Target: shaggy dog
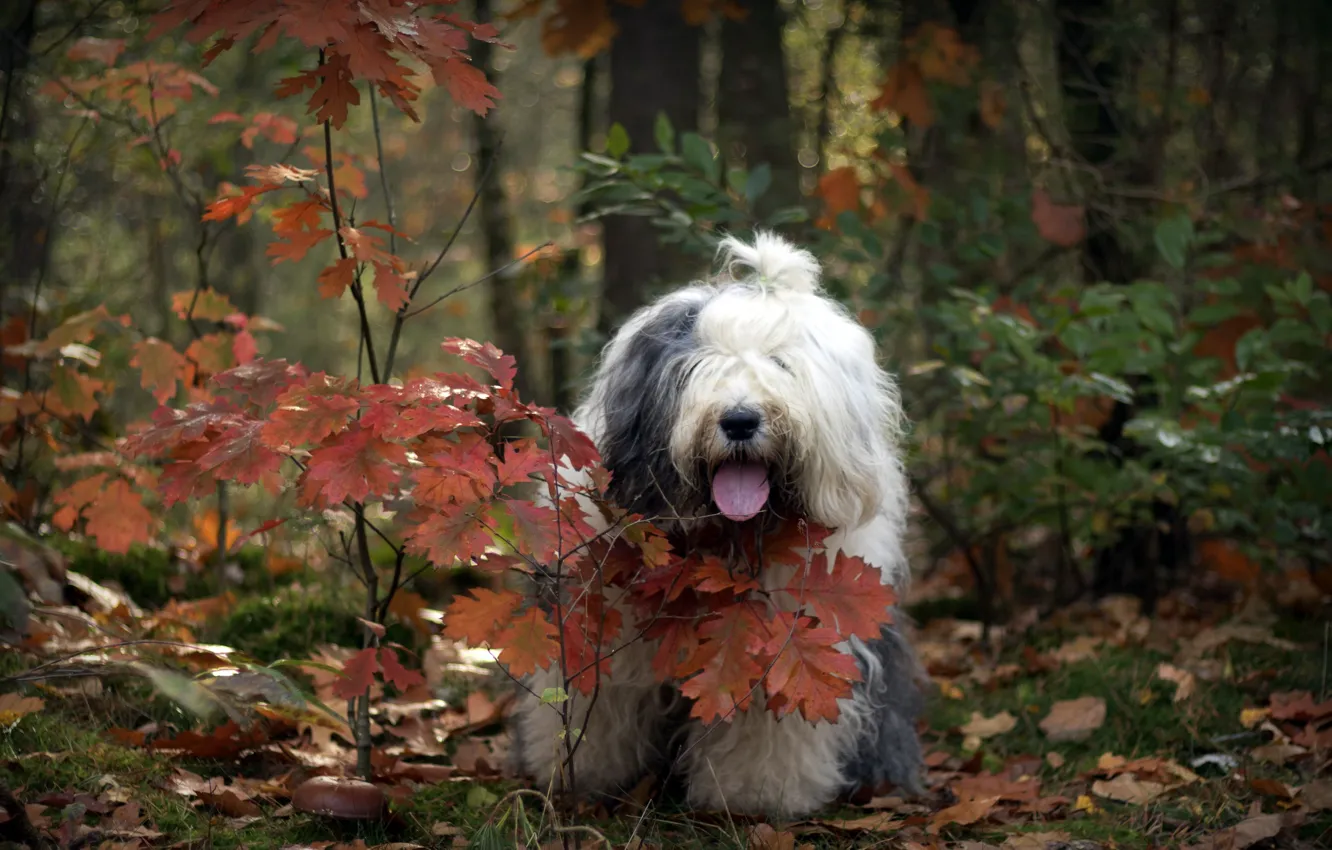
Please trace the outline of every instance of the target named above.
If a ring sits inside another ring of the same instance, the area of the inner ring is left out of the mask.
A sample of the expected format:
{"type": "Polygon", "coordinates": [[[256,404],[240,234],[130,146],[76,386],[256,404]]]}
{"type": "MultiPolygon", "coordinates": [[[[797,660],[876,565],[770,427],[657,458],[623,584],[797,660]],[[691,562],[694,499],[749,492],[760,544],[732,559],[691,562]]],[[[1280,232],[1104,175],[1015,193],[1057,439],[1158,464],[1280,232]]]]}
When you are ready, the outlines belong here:
{"type": "MultiPolygon", "coordinates": [[[[813,256],[770,234],[760,233],[752,245],[730,238],[721,247],[727,276],[669,294],[630,317],[606,347],[587,396],[573,420],[595,442],[613,479],[607,495],[619,508],[648,517],[664,530],[774,523],[800,516],[834,531],[826,543],[830,556],[839,549],[880,569],[883,581],[901,589],[909,575],[902,548],[908,494],[897,446],[902,417],[895,382],[877,365],[872,337],[840,305],[819,292],[820,267],[813,256]]],[[[793,818],[816,810],[850,789],[890,781],[910,791],[919,790],[920,749],[914,726],[920,700],[914,655],[894,627],[885,627],[879,639],[864,642],[854,637],[838,646],[855,657],[863,677],[834,722],[811,723],[794,714],[778,719],[757,698],[753,707],[711,727],[692,719],[678,691],[655,680],[650,664],[656,647],[643,640],[618,649],[594,701],[575,692],[567,708],[582,737],[573,761],[577,790],[608,795],[630,788],[649,771],[667,769],[684,781],[690,806],[793,818]]],[[[542,783],[563,784],[561,713],[533,696],[561,683],[554,669],[528,679],[516,714],[515,755],[521,769],[542,783]]],[[[767,591],[782,588],[793,574],[790,568],[759,566],[758,579],[767,591]]]]}

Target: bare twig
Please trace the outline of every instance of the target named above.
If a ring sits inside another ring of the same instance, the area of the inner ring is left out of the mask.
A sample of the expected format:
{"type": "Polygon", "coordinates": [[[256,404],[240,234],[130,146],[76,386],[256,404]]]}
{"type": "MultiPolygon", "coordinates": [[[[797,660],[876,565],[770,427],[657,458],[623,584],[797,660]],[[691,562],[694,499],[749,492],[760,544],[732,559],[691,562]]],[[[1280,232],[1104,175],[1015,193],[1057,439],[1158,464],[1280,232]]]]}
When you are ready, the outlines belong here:
{"type": "Polygon", "coordinates": [[[455,295],[475,287],[521,263],[540,252],[552,246],[552,242],[547,242],[531,250],[497,269],[491,271],[471,282],[457,286],[425,305],[406,314],[404,318],[412,318],[425,312],[445,300],[455,295]]]}

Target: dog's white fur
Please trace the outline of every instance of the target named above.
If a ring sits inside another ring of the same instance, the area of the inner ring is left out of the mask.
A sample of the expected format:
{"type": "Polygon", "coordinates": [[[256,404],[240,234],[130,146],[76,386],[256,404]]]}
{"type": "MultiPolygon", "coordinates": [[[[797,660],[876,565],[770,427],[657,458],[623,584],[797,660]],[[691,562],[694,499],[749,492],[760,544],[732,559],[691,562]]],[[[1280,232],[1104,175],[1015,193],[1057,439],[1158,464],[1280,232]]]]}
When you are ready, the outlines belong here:
{"type": "MultiPolygon", "coordinates": [[[[613,475],[631,480],[643,465],[660,465],[660,472],[641,477],[660,490],[652,496],[668,506],[656,520],[663,528],[716,514],[698,470],[716,467],[733,449],[717,425],[720,415],[740,404],[763,411],[763,425],[749,448],[785,473],[783,485],[799,497],[805,518],[835,531],[826,544],[879,567],[884,582],[901,588],[909,577],[902,547],[907,509],[907,486],[897,447],[902,418],[895,382],[877,365],[872,337],[838,303],[821,294],[816,258],[771,234],[761,233],[751,245],[730,237],[722,245],[723,267],[733,279],[698,284],[665,296],[632,316],[605,348],[588,396],[572,418],[602,450],[628,458],[613,475]],[[656,403],[626,394],[625,375],[648,376],[641,393],[678,394],[670,400],[672,422],[652,422],[640,415],[643,434],[612,433],[626,417],[625,405],[656,403]],[[689,324],[687,337],[653,340],[644,336],[689,324]],[[680,378],[654,382],[669,357],[680,378]]],[[[839,647],[857,656],[868,684],[855,698],[843,700],[838,721],[810,723],[795,714],[778,719],[764,708],[764,694],[757,692],[751,706],[713,728],[689,719],[679,761],[692,806],[795,817],[822,807],[848,786],[846,767],[882,707],[866,695],[883,671],[877,655],[855,638],[839,647]]],[[[574,760],[576,785],[582,792],[611,792],[631,786],[661,753],[654,726],[672,706],[650,668],[655,646],[641,640],[617,650],[588,717],[588,698],[574,692],[567,707],[582,738],[574,760]]],[[[529,694],[521,698],[516,720],[518,763],[539,781],[563,785],[563,723],[558,706],[543,704],[529,694]]],[[[535,695],[562,684],[556,668],[540,672],[525,683],[535,695]]],[[[791,569],[764,568],[758,579],[769,591],[786,585],[791,569]]],[[[624,639],[636,634],[633,616],[626,610],[624,639]]],[[[775,604],[789,610],[792,601],[777,599],[775,604]]]]}

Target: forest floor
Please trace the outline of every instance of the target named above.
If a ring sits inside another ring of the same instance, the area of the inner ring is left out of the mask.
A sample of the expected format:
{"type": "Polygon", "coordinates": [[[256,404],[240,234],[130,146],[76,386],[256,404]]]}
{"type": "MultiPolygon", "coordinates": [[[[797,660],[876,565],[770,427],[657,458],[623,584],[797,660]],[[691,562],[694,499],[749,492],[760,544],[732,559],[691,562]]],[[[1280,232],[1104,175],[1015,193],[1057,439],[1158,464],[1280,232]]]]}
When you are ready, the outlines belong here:
{"type": "MultiPolygon", "coordinates": [[[[70,571],[97,575],[101,585],[75,575],[74,605],[34,612],[23,649],[0,648],[0,782],[15,798],[0,802],[0,844],[37,839],[65,846],[266,848],[571,847],[574,826],[582,847],[795,850],[802,848],[1308,848],[1332,846],[1332,704],[1329,693],[1329,622],[1316,593],[1292,596],[1285,576],[1242,595],[1206,580],[1170,593],[1150,619],[1127,597],[1080,604],[1047,617],[1023,616],[987,634],[965,612],[965,599],[917,600],[917,645],[935,686],[922,732],[929,769],[927,794],[906,800],[888,788],[872,789],[808,820],[780,822],[688,811],[647,782],[609,812],[603,805],[555,814],[542,796],[501,775],[506,689],[479,652],[432,637],[422,597],[405,597],[400,639],[421,651],[428,685],[380,702],[374,778],[389,794],[389,814],[369,821],[334,821],[293,811],[291,792],[310,775],[345,773],[355,758],[333,722],[309,710],[286,706],[254,676],[241,676],[229,693],[233,705],[250,704],[234,721],[202,725],[159,691],[189,699],[165,679],[151,689],[132,660],[196,672],[225,663],[225,648],[124,643],[148,636],[231,644],[258,658],[312,658],[335,667],[359,641],[353,616],[321,596],[307,574],[242,585],[229,596],[170,603],[142,565],[74,558],[70,571]],[[118,589],[124,584],[150,598],[131,600],[118,589]]],[[[309,666],[314,692],[327,697],[331,674],[309,666]]]]}

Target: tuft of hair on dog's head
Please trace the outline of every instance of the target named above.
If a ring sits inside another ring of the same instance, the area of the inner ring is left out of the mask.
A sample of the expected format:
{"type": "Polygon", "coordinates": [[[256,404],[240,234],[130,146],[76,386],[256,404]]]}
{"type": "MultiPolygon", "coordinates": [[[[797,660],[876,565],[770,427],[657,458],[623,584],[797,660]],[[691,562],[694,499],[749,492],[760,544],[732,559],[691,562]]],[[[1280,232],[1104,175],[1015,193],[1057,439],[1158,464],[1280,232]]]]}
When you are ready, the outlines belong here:
{"type": "Polygon", "coordinates": [[[816,258],[808,251],[798,248],[773,232],[757,231],[753,243],[747,243],[732,234],[721,240],[718,250],[722,268],[735,280],[753,283],[765,289],[784,290],[800,293],[817,293],[820,288],[821,268],[816,258]],[[750,271],[750,275],[736,274],[737,269],[750,271]]]}

